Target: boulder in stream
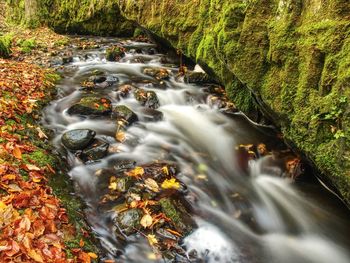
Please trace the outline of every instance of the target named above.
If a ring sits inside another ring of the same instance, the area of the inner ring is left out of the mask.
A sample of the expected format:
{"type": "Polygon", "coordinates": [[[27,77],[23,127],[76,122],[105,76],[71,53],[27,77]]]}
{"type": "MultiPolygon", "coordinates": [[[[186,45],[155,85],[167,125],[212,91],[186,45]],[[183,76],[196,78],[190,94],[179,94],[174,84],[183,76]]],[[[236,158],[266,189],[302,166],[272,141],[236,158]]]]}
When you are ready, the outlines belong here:
{"type": "Polygon", "coordinates": [[[106,51],[106,59],[109,61],[117,61],[124,57],[126,49],[123,47],[119,45],[114,45],[116,46],[109,47],[106,51]]]}
{"type": "Polygon", "coordinates": [[[186,73],[185,78],[184,77],[185,82],[192,84],[199,84],[212,82],[208,74],[201,72],[194,71],[190,71],[186,73]]]}
{"type": "Polygon", "coordinates": [[[72,106],[68,109],[68,113],[72,115],[95,116],[105,116],[111,114],[112,110],[111,102],[110,100],[106,98],[92,97],[84,97],[77,103],[72,106]]]}
{"type": "Polygon", "coordinates": [[[165,197],[160,200],[159,203],[161,206],[162,211],[167,217],[171,219],[171,222],[174,226],[177,231],[181,233],[185,236],[187,235],[194,229],[195,225],[196,225],[191,216],[187,210],[183,202],[179,198],[175,197],[165,197]]]}
{"type": "Polygon", "coordinates": [[[99,160],[103,158],[108,154],[108,150],[109,144],[105,142],[99,140],[95,140],[91,145],[86,148],[81,152],[80,157],[84,162],[93,161],[99,160]]]}
{"type": "Polygon", "coordinates": [[[137,89],[134,93],[135,98],[140,104],[149,108],[155,109],[159,107],[159,101],[157,96],[155,92],[153,91],[146,90],[142,89],[137,89]]]}
{"type": "Polygon", "coordinates": [[[118,213],[118,214],[115,220],[117,225],[121,232],[122,232],[126,235],[130,235],[134,233],[139,229],[141,228],[140,221],[143,215],[143,213],[141,209],[136,208],[128,210],[118,213]]]}
{"type": "Polygon", "coordinates": [[[127,125],[131,125],[133,123],[138,120],[138,118],[137,116],[131,109],[124,105],[117,105],[113,110],[112,117],[117,119],[119,121],[126,121],[127,125]]]}
{"type": "Polygon", "coordinates": [[[143,71],[143,73],[147,75],[155,78],[159,80],[164,80],[169,78],[170,74],[168,70],[163,68],[145,68],[143,71]]]}
{"type": "Polygon", "coordinates": [[[92,130],[86,129],[78,129],[74,130],[71,130],[64,133],[61,140],[62,140],[63,145],[68,149],[74,151],[78,150],[82,150],[88,146],[93,140],[96,134],[96,132],[92,130]]]}
{"type": "Polygon", "coordinates": [[[161,111],[150,108],[143,108],[141,111],[141,112],[143,116],[142,116],[145,121],[155,122],[160,121],[163,119],[163,113],[161,111]]]}

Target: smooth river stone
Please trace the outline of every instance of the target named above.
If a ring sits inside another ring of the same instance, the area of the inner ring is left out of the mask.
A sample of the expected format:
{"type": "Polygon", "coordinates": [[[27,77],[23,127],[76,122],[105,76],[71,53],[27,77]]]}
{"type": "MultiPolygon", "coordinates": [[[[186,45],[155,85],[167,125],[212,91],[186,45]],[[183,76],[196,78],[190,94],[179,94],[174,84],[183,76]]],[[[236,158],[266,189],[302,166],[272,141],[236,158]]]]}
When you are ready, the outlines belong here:
{"type": "Polygon", "coordinates": [[[77,129],[75,130],[71,130],[64,133],[61,140],[63,144],[67,149],[75,151],[77,150],[81,150],[87,147],[93,140],[96,134],[96,132],[92,130],[86,129],[77,129]]]}

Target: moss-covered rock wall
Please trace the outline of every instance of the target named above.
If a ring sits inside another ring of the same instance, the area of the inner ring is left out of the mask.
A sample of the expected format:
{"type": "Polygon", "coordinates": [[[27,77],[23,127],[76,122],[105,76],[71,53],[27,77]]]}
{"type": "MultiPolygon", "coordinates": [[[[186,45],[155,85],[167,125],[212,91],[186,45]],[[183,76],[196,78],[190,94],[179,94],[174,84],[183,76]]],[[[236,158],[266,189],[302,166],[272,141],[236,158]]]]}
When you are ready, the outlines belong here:
{"type": "Polygon", "coordinates": [[[167,40],[185,54],[213,70],[218,80],[225,85],[233,101],[244,111],[248,111],[257,103],[268,113],[281,128],[287,140],[294,142],[299,149],[306,153],[341,193],[345,200],[350,204],[350,119],[349,115],[350,85],[350,1],[346,0],[162,0],[147,1],[120,0],[120,6],[126,17],[134,20],[144,27],[167,40]],[[256,95],[255,103],[252,99],[251,92],[256,95]]]}
{"type": "Polygon", "coordinates": [[[35,27],[41,25],[47,25],[51,27],[56,31],[61,33],[82,34],[104,35],[115,36],[128,36],[132,35],[134,31],[134,27],[133,23],[124,18],[121,14],[116,0],[32,0],[6,0],[7,6],[7,19],[11,22],[20,23],[31,27],[35,27]]]}

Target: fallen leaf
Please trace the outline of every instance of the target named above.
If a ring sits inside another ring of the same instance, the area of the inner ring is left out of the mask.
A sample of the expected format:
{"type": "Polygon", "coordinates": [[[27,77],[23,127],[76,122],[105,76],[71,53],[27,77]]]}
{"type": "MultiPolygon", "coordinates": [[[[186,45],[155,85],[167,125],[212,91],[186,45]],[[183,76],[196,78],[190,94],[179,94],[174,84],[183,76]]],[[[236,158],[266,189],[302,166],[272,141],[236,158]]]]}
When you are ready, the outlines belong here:
{"type": "Polygon", "coordinates": [[[26,164],[27,169],[31,171],[39,171],[42,170],[38,167],[34,165],[30,164],[26,164]]]}
{"type": "Polygon", "coordinates": [[[149,189],[154,192],[159,192],[159,187],[156,181],[151,178],[147,178],[145,181],[145,186],[149,189]]]}
{"type": "Polygon", "coordinates": [[[28,254],[31,258],[37,262],[41,262],[42,263],[44,262],[42,256],[35,251],[36,250],[30,249],[28,252],[28,254]]]}
{"type": "Polygon", "coordinates": [[[93,259],[97,259],[98,257],[95,253],[91,252],[88,252],[88,255],[93,259]]]}
{"type": "Polygon", "coordinates": [[[125,142],[126,138],[125,133],[120,131],[119,130],[116,134],[116,137],[115,137],[117,141],[122,143],[125,142]]]}
{"type": "Polygon", "coordinates": [[[158,244],[158,240],[156,239],[155,235],[151,234],[148,234],[147,237],[148,241],[151,246],[153,246],[157,244],[158,244]]]}
{"type": "Polygon", "coordinates": [[[135,167],[134,169],[126,173],[128,176],[139,177],[143,176],[144,172],[144,169],[141,167],[135,167]]]}
{"type": "Polygon", "coordinates": [[[35,129],[39,132],[38,133],[39,138],[43,139],[42,138],[48,139],[47,135],[42,131],[40,127],[38,127],[35,129]]]}
{"type": "Polygon", "coordinates": [[[22,154],[20,148],[17,146],[15,146],[13,150],[13,156],[14,156],[18,159],[22,159],[22,154]]]}
{"type": "Polygon", "coordinates": [[[117,183],[115,182],[111,182],[108,187],[109,189],[115,191],[117,188],[117,183]]]}
{"type": "Polygon", "coordinates": [[[174,189],[178,190],[180,187],[180,183],[175,180],[177,179],[173,178],[171,180],[167,179],[162,183],[161,187],[164,189],[174,189]]]}
{"type": "Polygon", "coordinates": [[[142,218],[140,222],[141,225],[145,228],[147,228],[151,226],[153,222],[153,219],[151,215],[147,214],[145,214],[142,218]]]}

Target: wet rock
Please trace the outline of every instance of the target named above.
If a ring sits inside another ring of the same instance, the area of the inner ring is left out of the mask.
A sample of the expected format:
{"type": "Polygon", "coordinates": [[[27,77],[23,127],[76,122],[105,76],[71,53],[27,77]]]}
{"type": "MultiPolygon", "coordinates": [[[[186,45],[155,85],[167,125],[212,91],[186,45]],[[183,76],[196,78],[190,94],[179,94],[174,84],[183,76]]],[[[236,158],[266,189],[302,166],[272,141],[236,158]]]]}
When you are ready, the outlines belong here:
{"type": "Polygon", "coordinates": [[[132,209],[125,211],[118,214],[115,220],[116,223],[119,228],[124,234],[129,235],[133,234],[134,233],[139,229],[141,228],[140,221],[142,217],[143,214],[141,209],[132,209]]]}
{"type": "Polygon", "coordinates": [[[186,73],[185,78],[184,77],[185,82],[193,84],[200,84],[205,83],[212,82],[212,81],[208,75],[206,73],[193,71],[190,71],[186,73]]]}
{"type": "Polygon", "coordinates": [[[129,160],[120,160],[117,162],[118,163],[114,165],[114,169],[118,172],[123,172],[127,170],[132,169],[135,167],[136,163],[135,161],[129,160]]]}
{"type": "Polygon", "coordinates": [[[106,59],[109,61],[117,61],[124,57],[125,55],[125,51],[126,51],[124,47],[117,45],[115,46],[109,47],[106,51],[106,59]]]}
{"type": "Polygon", "coordinates": [[[124,98],[129,96],[130,92],[135,89],[136,89],[136,87],[132,85],[126,84],[119,86],[118,89],[118,95],[124,98]]]}
{"type": "Polygon", "coordinates": [[[145,68],[143,71],[143,73],[147,75],[155,78],[159,80],[163,80],[168,79],[170,75],[169,71],[163,68],[145,68]]]}
{"type": "Polygon", "coordinates": [[[106,81],[107,78],[105,76],[97,75],[92,75],[94,76],[90,76],[88,79],[89,82],[92,82],[96,84],[98,83],[102,83],[102,82],[106,81]]]}
{"type": "Polygon", "coordinates": [[[79,102],[72,106],[68,109],[68,114],[74,115],[78,115],[89,116],[89,115],[96,116],[105,116],[111,114],[112,110],[111,102],[110,100],[106,98],[92,97],[83,97],[79,102]]]}
{"type": "Polygon", "coordinates": [[[127,106],[123,105],[117,105],[113,110],[112,117],[117,119],[119,121],[126,121],[128,125],[130,125],[136,121],[138,120],[138,118],[136,114],[130,109],[127,106]]]}
{"type": "Polygon", "coordinates": [[[73,61],[73,56],[64,56],[66,57],[62,57],[62,64],[66,64],[74,62],[73,61]]]}
{"type": "Polygon", "coordinates": [[[149,108],[155,109],[159,107],[159,101],[157,96],[155,92],[153,91],[147,91],[143,89],[137,89],[134,93],[135,98],[140,104],[149,108]]]}
{"type": "Polygon", "coordinates": [[[117,191],[121,193],[126,193],[129,189],[129,188],[133,186],[135,182],[135,178],[128,176],[124,176],[116,179],[116,191],[117,191]]]}
{"type": "Polygon", "coordinates": [[[141,110],[143,117],[143,119],[146,121],[154,122],[161,121],[163,118],[163,113],[160,111],[150,108],[145,108],[141,110]]]}
{"type": "Polygon", "coordinates": [[[99,140],[95,140],[90,146],[86,148],[81,152],[80,157],[84,162],[93,161],[99,160],[103,158],[108,154],[108,150],[109,144],[105,142],[99,140]]]}
{"type": "Polygon", "coordinates": [[[63,145],[68,149],[73,151],[80,150],[81,150],[87,147],[93,140],[96,134],[96,132],[92,130],[86,129],[78,129],[74,130],[71,130],[64,133],[61,140],[62,140],[63,145]]]}
{"type": "Polygon", "coordinates": [[[163,213],[170,219],[176,230],[184,235],[188,235],[193,229],[195,227],[195,223],[181,200],[176,198],[177,199],[169,197],[165,198],[163,198],[158,202],[161,206],[163,213]]]}

